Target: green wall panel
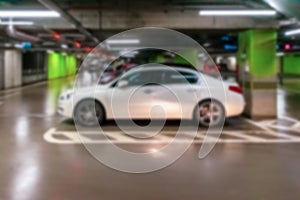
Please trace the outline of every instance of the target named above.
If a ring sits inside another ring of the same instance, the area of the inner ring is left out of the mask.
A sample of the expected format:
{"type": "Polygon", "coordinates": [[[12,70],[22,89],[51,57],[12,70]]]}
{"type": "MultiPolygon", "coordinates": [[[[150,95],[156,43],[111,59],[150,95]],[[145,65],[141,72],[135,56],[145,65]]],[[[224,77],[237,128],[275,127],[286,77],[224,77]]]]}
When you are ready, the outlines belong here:
{"type": "Polygon", "coordinates": [[[77,61],[75,57],[71,55],[63,55],[62,53],[54,52],[49,54],[48,55],[48,79],[51,79],[63,77],[70,75],[77,73],[76,72],[77,61]]]}
{"type": "Polygon", "coordinates": [[[183,50],[178,53],[181,54],[176,56],[178,59],[178,63],[186,64],[190,64],[194,66],[195,67],[197,67],[199,64],[198,54],[198,50],[196,49],[185,49],[187,50],[183,50]]]}
{"type": "Polygon", "coordinates": [[[60,57],[59,53],[51,53],[49,54],[48,55],[48,79],[52,79],[57,78],[59,77],[60,69],[59,70],[60,64],[60,57]]]}
{"type": "Polygon", "coordinates": [[[180,64],[184,64],[196,66],[199,64],[198,55],[197,50],[193,49],[188,49],[190,50],[185,50],[181,51],[174,56],[171,60],[166,59],[163,55],[157,55],[155,59],[151,61],[155,62],[160,63],[168,62],[172,62],[180,64]]]}
{"type": "Polygon", "coordinates": [[[283,57],[283,73],[285,74],[296,75],[300,75],[300,55],[295,55],[291,54],[283,57]]]}

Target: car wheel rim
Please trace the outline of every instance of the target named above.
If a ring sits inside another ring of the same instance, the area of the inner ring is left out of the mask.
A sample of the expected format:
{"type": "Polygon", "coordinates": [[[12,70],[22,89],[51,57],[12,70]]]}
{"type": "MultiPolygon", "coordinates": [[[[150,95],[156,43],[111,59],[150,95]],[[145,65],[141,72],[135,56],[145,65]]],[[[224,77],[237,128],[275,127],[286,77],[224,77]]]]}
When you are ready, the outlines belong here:
{"type": "Polygon", "coordinates": [[[97,107],[96,106],[94,102],[87,102],[79,106],[78,111],[78,117],[79,121],[83,123],[83,124],[90,125],[95,124],[95,123],[100,116],[99,110],[95,108],[97,107]]]}
{"type": "Polygon", "coordinates": [[[223,115],[222,107],[218,104],[213,102],[205,102],[207,103],[202,103],[199,107],[199,119],[201,123],[208,126],[217,125],[220,121],[223,115]]]}

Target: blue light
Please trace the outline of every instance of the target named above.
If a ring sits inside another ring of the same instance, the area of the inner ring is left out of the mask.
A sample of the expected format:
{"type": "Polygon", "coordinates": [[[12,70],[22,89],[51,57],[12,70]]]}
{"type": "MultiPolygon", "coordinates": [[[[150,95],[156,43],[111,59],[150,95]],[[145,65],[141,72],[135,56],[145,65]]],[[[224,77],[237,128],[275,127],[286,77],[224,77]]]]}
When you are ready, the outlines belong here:
{"type": "Polygon", "coordinates": [[[223,41],[229,41],[230,39],[230,37],[228,36],[222,36],[221,39],[223,41]]]}
{"type": "Polygon", "coordinates": [[[224,47],[225,50],[237,50],[237,46],[235,45],[233,45],[225,44],[224,47]]]}
{"type": "Polygon", "coordinates": [[[22,42],[21,44],[23,49],[27,49],[31,48],[31,45],[33,45],[29,42],[22,42]]]}

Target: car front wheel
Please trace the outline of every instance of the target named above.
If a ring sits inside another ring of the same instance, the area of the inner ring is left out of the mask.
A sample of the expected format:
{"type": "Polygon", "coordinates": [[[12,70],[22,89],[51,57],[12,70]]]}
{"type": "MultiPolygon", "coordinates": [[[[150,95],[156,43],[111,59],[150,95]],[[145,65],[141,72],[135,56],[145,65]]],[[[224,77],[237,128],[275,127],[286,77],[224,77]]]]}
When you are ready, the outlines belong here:
{"type": "Polygon", "coordinates": [[[74,117],[75,123],[78,123],[79,125],[88,126],[94,126],[99,124],[103,122],[104,118],[104,110],[100,104],[94,100],[90,99],[89,99],[79,102],[75,109],[74,113],[74,117]]]}

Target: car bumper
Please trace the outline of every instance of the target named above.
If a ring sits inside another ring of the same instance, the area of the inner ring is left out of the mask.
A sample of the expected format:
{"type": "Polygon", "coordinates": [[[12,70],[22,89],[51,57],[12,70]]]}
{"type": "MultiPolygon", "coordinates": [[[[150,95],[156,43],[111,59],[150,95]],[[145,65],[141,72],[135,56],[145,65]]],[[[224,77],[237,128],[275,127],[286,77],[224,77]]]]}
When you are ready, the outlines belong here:
{"type": "Polygon", "coordinates": [[[72,118],[73,113],[72,110],[72,102],[69,100],[59,100],[58,107],[58,111],[57,111],[59,115],[69,118],[72,118]]]}
{"type": "Polygon", "coordinates": [[[226,117],[230,117],[237,116],[242,114],[245,108],[246,103],[245,102],[244,97],[241,95],[231,95],[226,104],[226,117]]]}

